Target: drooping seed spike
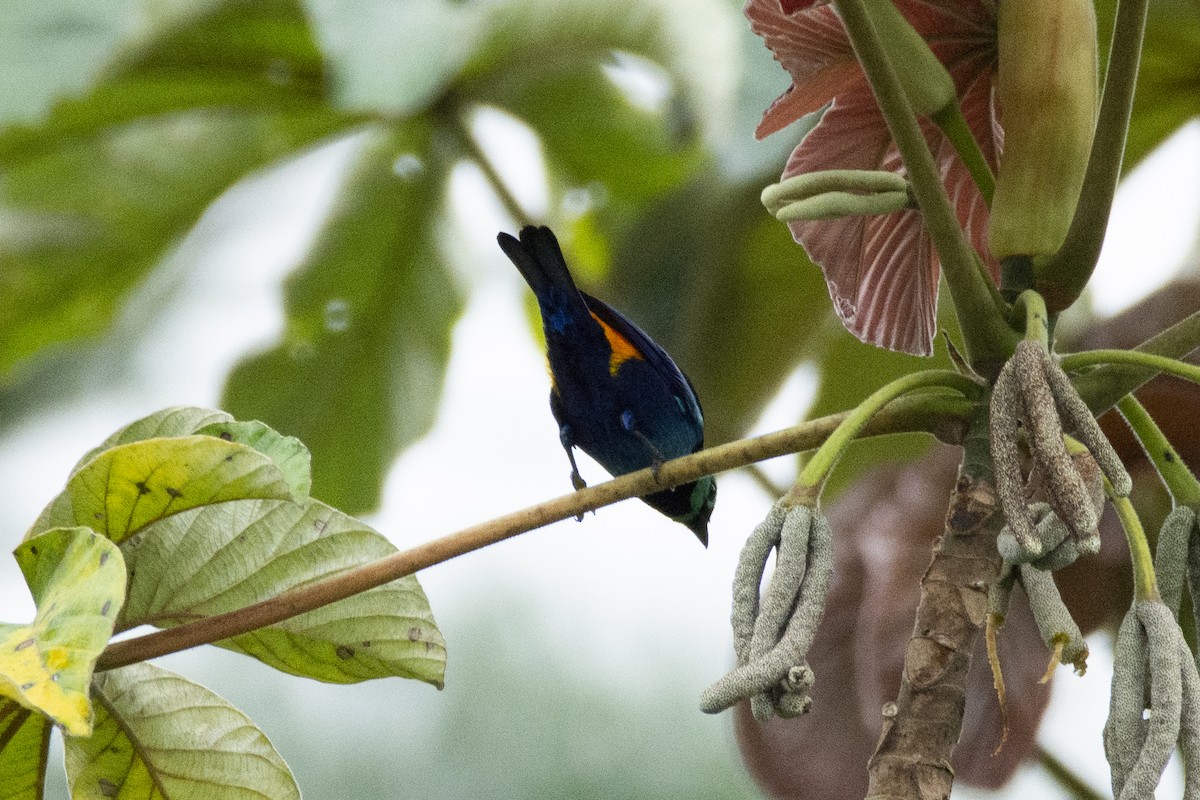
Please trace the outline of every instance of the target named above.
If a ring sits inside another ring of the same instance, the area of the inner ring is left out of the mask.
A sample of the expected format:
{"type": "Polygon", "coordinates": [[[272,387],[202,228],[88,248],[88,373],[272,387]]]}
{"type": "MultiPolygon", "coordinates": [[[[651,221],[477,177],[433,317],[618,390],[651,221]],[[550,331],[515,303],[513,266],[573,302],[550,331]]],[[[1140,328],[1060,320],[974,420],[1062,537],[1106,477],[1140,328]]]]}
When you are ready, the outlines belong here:
{"type": "Polygon", "coordinates": [[[1060,414],[1079,439],[1093,455],[1101,470],[1118,496],[1128,496],[1132,488],[1132,479],[1089,408],[1080,396],[1055,358],[1047,356],[1045,360],[1046,377],[1060,414]]]}
{"type": "Polygon", "coordinates": [[[1178,627],[1171,612],[1161,601],[1140,600],[1135,603],[1135,610],[1146,636],[1146,662],[1149,673],[1150,689],[1150,714],[1146,730],[1146,736],[1136,760],[1129,772],[1119,793],[1114,790],[1117,800],[1151,797],[1174,750],[1180,732],[1182,705],[1182,671],[1177,636],[1178,627]]]}
{"type": "MultiPolygon", "coordinates": [[[[793,557],[795,548],[785,542],[807,530],[807,551],[805,555],[805,568],[799,580],[795,606],[778,641],[766,653],[756,654],[757,645],[752,640],[747,648],[750,658],[702,692],[700,707],[706,713],[717,713],[745,698],[751,698],[752,710],[758,718],[767,718],[776,710],[785,710],[789,713],[806,706],[802,697],[783,701],[783,696],[792,693],[787,683],[799,668],[807,668],[806,656],[823,613],[832,571],[832,532],[827,520],[817,509],[806,506],[787,507],[780,534],[779,561],[793,557]]],[[[758,551],[743,559],[745,563],[758,563],[758,551]]],[[[776,571],[789,572],[789,566],[777,564],[776,571]]],[[[763,625],[764,631],[776,627],[772,621],[763,625]]]]}
{"type": "Polygon", "coordinates": [[[747,539],[740,555],[733,582],[733,599],[731,616],[734,650],[739,664],[746,664],[750,658],[750,647],[759,610],[761,580],[771,551],[778,543],[787,512],[786,508],[776,503],[747,539]]]}
{"type": "Polygon", "coordinates": [[[1147,644],[1144,630],[1132,605],[1120,625],[1114,644],[1114,669],[1111,685],[1109,714],[1103,729],[1103,741],[1106,759],[1109,765],[1114,796],[1119,796],[1145,742],[1147,726],[1144,716],[1145,702],[1147,644]]]}
{"type": "Polygon", "coordinates": [[[1167,516],[1161,526],[1155,551],[1154,568],[1159,591],[1163,601],[1170,609],[1173,615],[1178,616],[1182,593],[1185,573],[1188,566],[1189,547],[1196,521],[1196,511],[1188,506],[1176,506],[1167,516]]]}
{"type": "Polygon", "coordinates": [[[1081,675],[1086,671],[1087,645],[1080,630],[1063,602],[1051,573],[1023,563],[1019,568],[1020,579],[1025,591],[1039,631],[1048,648],[1061,654],[1061,661],[1074,665],[1076,673],[1081,675]]]}
{"type": "Polygon", "coordinates": [[[1181,633],[1177,638],[1179,648],[1182,679],[1182,701],[1179,746],[1185,769],[1185,781],[1184,800],[1200,800],[1200,674],[1186,642],[1181,633]]]}
{"type": "Polygon", "coordinates": [[[1035,536],[1033,519],[1027,506],[1017,442],[1021,404],[1014,373],[1014,362],[1011,358],[1001,370],[994,384],[990,403],[989,442],[995,476],[997,493],[1006,522],[1021,550],[1032,558],[1040,554],[1040,547],[1035,536]]]}
{"type": "Polygon", "coordinates": [[[1044,476],[1049,503],[1056,513],[1079,538],[1087,538],[1095,531],[1099,519],[1091,503],[1087,489],[1079,475],[1067,450],[1058,411],[1047,379],[1045,366],[1049,358],[1041,344],[1032,340],[1023,340],[1017,347],[1012,360],[1028,432],[1030,452],[1044,476]]]}

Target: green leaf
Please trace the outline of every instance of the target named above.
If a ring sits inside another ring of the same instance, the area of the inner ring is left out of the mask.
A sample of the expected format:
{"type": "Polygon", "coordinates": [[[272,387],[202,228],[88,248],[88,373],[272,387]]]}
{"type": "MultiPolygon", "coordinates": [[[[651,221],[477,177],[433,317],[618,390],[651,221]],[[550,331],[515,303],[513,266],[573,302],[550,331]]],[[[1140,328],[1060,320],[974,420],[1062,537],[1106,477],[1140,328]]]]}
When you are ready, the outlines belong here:
{"type": "Polygon", "coordinates": [[[640,0],[611,0],[601,3],[584,0],[511,0],[493,5],[484,25],[486,35],[463,70],[461,95],[490,102],[559,73],[577,73],[580,67],[605,61],[615,51],[625,51],[661,65],[682,99],[682,109],[706,135],[716,136],[727,123],[734,94],[738,57],[737,32],[744,22],[734,6],[715,0],[673,0],[651,3],[640,0]]]}
{"type": "Polygon", "coordinates": [[[45,508],[26,538],[52,527],[86,524],[118,544],[157,519],[205,504],[251,498],[292,499],[291,491],[280,469],[266,456],[249,447],[210,436],[189,436],[174,438],[156,438],[119,445],[101,453],[73,474],[64,491],[45,508]]]}
{"type": "Polygon", "coordinates": [[[594,292],[629,315],[669,352],[695,385],[705,413],[706,443],[715,444],[742,436],[811,347],[831,314],[822,276],[792,241],[786,227],[769,217],[758,201],[759,186],[730,187],[709,179],[690,184],[651,208],[629,231],[619,237],[612,267],[604,286],[594,292]]]}
{"type": "Polygon", "coordinates": [[[240,419],[261,419],[275,429],[300,438],[313,453],[313,495],[346,511],[359,512],[377,505],[384,472],[401,448],[426,433],[435,416],[448,357],[451,329],[462,303],[435,244],[445,167],[433,157],[428,129],[416,123],[391,128],[370,130],[331,216],[307,259],[285,284],[287,323],[281,344],[238,365],[228,380],[222,404],[240,419]]]}
{"type": "MultiPolygon", "coordinates": [[[[314,500],[304,505],[263,499],[198,508],[157,522],[123,547],[134,576],[121,622],[123,629],[145,623],[167,626],[238,609],[387,556],[397,551],[386,538],[362,523],[314,500]]],[[[414,678],[442,686],[446,647],[417,578],[409,576],[266,628],[218,644],[248,654],[282,671],[330,682],[346,683],[387,676],[414,678]]]]}
{"type": "MultiPolygon", "coordinates": [[[[1200,5],[1192,0],[1157,0],[1149,5],[1144,43],[1123,167],[1126,172],[1131,169],[1184,124],[1200,115],[1200,98],[1194,89],[1200,82],[1200,5]]],[[[1112,22],[1116,4],[1111,0],[1097,0],[1097,13],[1100,44],[1106,51],[1112,34],[1112,22]]]]}
{"type": "Polygon", "coordinates": [[[101,453],[116,446],[153,438],[171,438],[194,434],[202,428],[215,423],[233,421],[226,412],[195,407],[170,407],[154,413],[127,425],[115,432],[102,443],[87,453],[72,469],[72,475],[101,453]]]}
{"type": "Polygon", "coordinates": [[[703,149],[683,130],[672,130],[666,114],[636,108],[596,65],[586,64],[572,71],[542,75],[525,87],[508,86],[508,96],[494,99],[528,123],[539,134],[552,167],[573,186],[602,185],[612,200],[643,201],[676,187],[703,162],[703,149]]]}
{"type": "Polygon", "coordinates": [[[98,4],[90,0],[36,0],[32,2],[11,2],[4,5],[4,25],[0,26],[0,122],[30,121],[45,113],[56,97],[84,91],[111,58],[113,51],[130,32],[131,11],[137,6],[135,0],[114,0],[98,4]]]}
{"type": "Polygon", "coordinates": [[[96,334],[106,329],[118,307],[215,198],[241,177],[346,124],[346,119],[326,104],[320,59],[295,0],[272,0],[260,3],[206,3],[206,11],[151,32],[84,97],[64,101],[37,127],[14,127],[0,132],[0,274],[0,382],[10,377],[15,364],[52,344],[96,334]]]}
{"type": "Polygon", "coordinates": [[[156,798],[160,800],[263,800],[299,799],[300,792],[287,765],[263,733],[245,715],[213,692],[176,674],[149,664],[138,664],[102,674],[93,682],[93,695],[97,709],[95,733],[89,738],[67,737],[65,741],[67,775],[72,796],[91,798],[156,798]]]}
{"type": "Polygon", "coordinates": [[[315,30],[329,61],[333,93],[340,108],[374,111],[398,118],[414,114],[446,88],[472,54],[483,31],[490,10],[488,4],[455,2],[451,0],[357,0],[353,4],[335,0],[307,0],[315,30]]]}
{"type": "Polygon", "coordinates": [[[122,556],[114,544],[86,528],[56,528],[21,544],[14,553],[39,608],[31,625],[0,624],[0,693],[52,719],[73,735],[87,735],[91,730],[91,710],[86,692],[95,662],[111,636],[125,592],[125,571],[122,556]]]}
{"type": "Polygon", "coordinates": [[[14,701],[0,697],[0,800],[43,800],[46,769],[48,765],[48,750],[52,723],[49,718],[34,712],[14,701]]]}
{"type": "Polygon", "coordinates": [[[325,104],[324,65],[297,0],[261,0],[250,4],[233,0],[184,0],[179,8],[158,15],[116,55],[87,95],[61,100],[41,125],[9,127],[0,138],[0,162],[20,163],[81,138],[96,136],[142,118],[201,108],[263,111],[310,112],[325,104]]]}
{"type": "Polygon", "coordinates": [[[1200,83],[1200,4],[1176,1],[1150,3],[1146,35],[1136,90],[1124,166],[1126,170],[1130,169],[1187,122],[1200,116],[1200,100],[1195,89],[1200,83]]]}
{"type": "Polygon", "coordinates": [[[302,442],[294,437],[284,436],[260,421],[221,421],[199,428],[195,433],[216,437],[246,445],[270,458],[281,471],[297,501],[307,500],[311,487],[311,455],[302,442]]]}

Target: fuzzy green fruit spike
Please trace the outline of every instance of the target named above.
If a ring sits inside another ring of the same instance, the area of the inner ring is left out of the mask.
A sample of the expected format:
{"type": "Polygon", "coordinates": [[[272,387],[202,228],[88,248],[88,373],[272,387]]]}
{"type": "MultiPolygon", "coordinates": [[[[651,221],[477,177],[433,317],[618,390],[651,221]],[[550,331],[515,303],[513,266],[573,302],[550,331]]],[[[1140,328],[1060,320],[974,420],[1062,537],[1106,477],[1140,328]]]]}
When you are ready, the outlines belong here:
{"type": "Polygon", "coordinates": [[[991,212],[990,248],[997,260],[1017,256],[1039,257],[1054,254],[1063,242],[1075,212],[1091,148],[1098,105],[1096,20],[1092,0],[1000,0],[998,7],[999,69],[997,79],[997,94],[1003,114],[1005,140],[991,212]]]}

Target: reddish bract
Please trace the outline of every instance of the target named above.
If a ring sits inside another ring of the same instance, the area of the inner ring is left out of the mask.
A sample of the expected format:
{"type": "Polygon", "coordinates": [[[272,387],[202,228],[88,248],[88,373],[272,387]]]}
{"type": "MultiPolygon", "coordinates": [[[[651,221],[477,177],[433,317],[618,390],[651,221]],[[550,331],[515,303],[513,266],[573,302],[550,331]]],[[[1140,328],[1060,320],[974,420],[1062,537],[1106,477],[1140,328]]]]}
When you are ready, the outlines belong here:
{"type": "MultiPolygon", "coordinates": [[[[760,35],[794,82],[767,110],[755,133],[760,139],[829,104],[821,120],[794,150],[781,177],[829,169],[885,170],[905,175],[903,164],[837,15],[830,6],[791,0],[749,0],[744,9],[754,32],[760,35]]],[[[865,342],[913,354],[929,355],[935,330],[940,264],[917,211],[905,211],[892,214],[789,223],[794,237],[823,271],[835,310],[848,330],[865,342]]],[[[986,158],[995,169],[1002,144],[1002,131],[991,91],[997,56],[994,3],[898,0],[897,7],[923,36],[954,79],[963,113],[986,158]]],[[[922,127],[961,225],[996,280],[1000,268],[987,252],[987,206],[953,146],[933,124],[922,120],[922,127]]]]}

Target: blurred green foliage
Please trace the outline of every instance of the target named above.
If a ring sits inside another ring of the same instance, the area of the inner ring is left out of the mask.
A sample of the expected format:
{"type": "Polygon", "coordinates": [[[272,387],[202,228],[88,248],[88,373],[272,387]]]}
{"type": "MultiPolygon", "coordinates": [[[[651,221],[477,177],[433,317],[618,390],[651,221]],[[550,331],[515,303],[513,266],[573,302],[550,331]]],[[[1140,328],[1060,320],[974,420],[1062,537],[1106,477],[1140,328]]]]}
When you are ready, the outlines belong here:
{"type": "MultiPolygon", "coordinates": [[[[287,319],[281,340],[266,352],[246,355],[230,377],[222,404],[242,418],[258,418],[305,441],[314,452],[314,496],[354,513],[376,506],[383,475],[400,450],[424,434],[434,419],[450,348],[450,332],[464,302],[459,253],[445,223],[448,181],[456,165],[481,158],[470,120],[479,108],[497,108],[528,125],[541,142],[551,194],[547,219],[586,269],[588,289],[626,310],[669,348],[697,383],[713,443],[743,434],[788,375],[803,361],[814,361],[823,380],[815,414],[838,410],[908,366],[909,360],[858,346],[831,323],[825,286],[802,252],[756,203],[758,190],[780,173],[789,133],[759,145],[748,136],[757,115],[788,80],[746,28],[734,2],[666,0],[499,0],[469,3],[446,0],[174,0],[168,3],[128,0],[102,10],[80,0],[14,3],[0,39],[6,95],[0,102],[0,402],[11,426],[46,385],[64,386],[54,359],[103,334],[208,207],[241,180],[336,139],[354,138],[356,150],[326,221],[285,285],[287,319]],[[590,200],[583,211],[568,207],[581,190],[590,200]]],[[[1200,83],[1195,0],[1154,3],[1129,152],[1134,161],[1200,111],[1194,86],[1200,83]]],[[[1100,3],[1102,33],[1111,12],[1100,3]]]]}
{"type": "MultiPolygon", "coordinates": [[[[222,404],[240,418],[259,418],[313,450],[313,496],[351,513],[376,506],[384,474],[401,449],[425,434],[436,415],[455,322],[465,302],[463,254],[446,222],[448,186],[456,165],[480,158],[470,122],[480,108],[496,108],[528,125],[542,146],[551,198],[544,222],[557,228],[589,291],[625,310],[668,348],[698,385],[711,444],[739,437],[799,364],[812,362],[822,381],[812,415],[841,411],[917,362],[859,344],[836,325],[821,276],[786,231],[759,207],[758,192],[777,177],[799,134],[791,129],[758,144],[750,136],[758,115],[789,81],[744,23],[735,0],[112,0],[12,0],[0,28],[0,426],[14,427],[49,396],[91,388],[69,373],[142,293],[204,212],[239,184],[335,140],[353,140],[354,151],[328,215],[285,282],[285,331],[265,352],[245,354],[228,379],[222,404]],[[629,88],[629,78],[652,87],[650,100],[629,88]],[[588,207],[571,208],[582,191],[588,207]]],[[[431,739],[439,760],[406,760],[410,792],[418,796],[733,797],[749,792],[726,768],[728,756],[672,736],[692,723],[692,698],[663,694],[643,705],[623,702],[547,666],[545,680],[529,680],[529,663],[551,663],[554,653],[506,664],[485,615],[456,652],[494,702],[482,708],[447,690],[444,730],[411,732],[431,739]],[[468,750],[481,736],[461,736],[467,726],[493,744],[489,751],[468,750]],[[448,781],[445,763],[478,764],[448,781]],[[579,718],[618,736],[603,743],[579,718]],[[545,709],[538,726],[523,724],[530,708],[545,709]]],[[[1193,0],[1155,0],[1127,155],[1133,165],[1200,110],[1200,4],[1193,0]]],[[[394,764],[379,762],[375,746],[393,733],[373,696],[338,694],[326,715],[339,747],[305,729],[285,730],[278,738],[315,796],[341,796],[350,772],[383,797],[396,797],[394,764]]],[[[910,456],[922,445],[894,437],[886,445],[852,450],[834,477],[839,486],[869,461],[910,456]]],[[[284,705],[287,683],[232,680],[231,697],[244,707],[284,705]]],[[[1106,38],[1113,2],[1099,0],[1101,35],[1106,38]]]]}

